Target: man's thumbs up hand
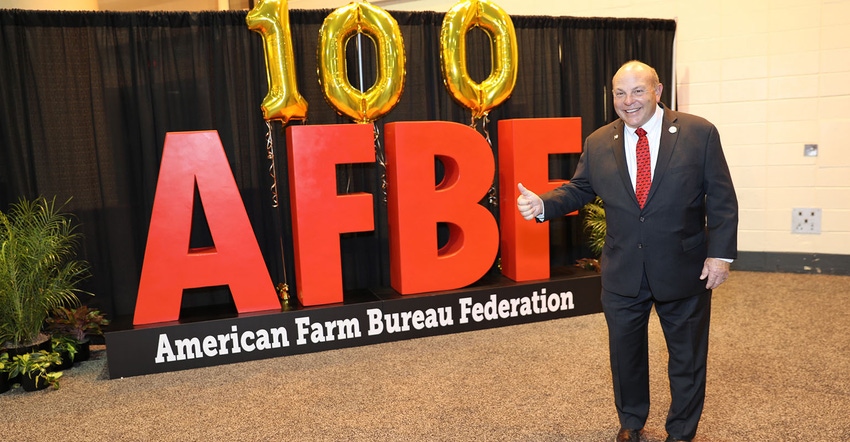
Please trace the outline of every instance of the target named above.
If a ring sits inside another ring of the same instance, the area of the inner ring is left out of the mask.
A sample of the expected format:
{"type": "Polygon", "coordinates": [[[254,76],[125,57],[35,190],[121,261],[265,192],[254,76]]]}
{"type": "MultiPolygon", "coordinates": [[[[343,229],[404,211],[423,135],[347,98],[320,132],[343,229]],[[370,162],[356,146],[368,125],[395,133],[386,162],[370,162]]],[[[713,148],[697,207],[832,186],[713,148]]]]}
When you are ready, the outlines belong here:
{"type": "Polygon", "coordinates": [[[527,220],[531,220],[543,213],[543,201],[538,195],[524,187],[522,183],[518,183],[518,187],[520,194],[517,200],[517,207],[522,217],[527,220]]]}

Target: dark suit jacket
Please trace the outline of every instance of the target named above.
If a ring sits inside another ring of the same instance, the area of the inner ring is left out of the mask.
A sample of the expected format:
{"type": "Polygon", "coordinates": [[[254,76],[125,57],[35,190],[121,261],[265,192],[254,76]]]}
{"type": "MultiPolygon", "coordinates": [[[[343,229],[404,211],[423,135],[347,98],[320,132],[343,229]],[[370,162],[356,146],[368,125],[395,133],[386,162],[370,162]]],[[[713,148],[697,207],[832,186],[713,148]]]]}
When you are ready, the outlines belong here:
{"type": "Polygon", "coordinates": [[[588,137],[574,176],[570,182],[543,195],[545,219],[564,215],[582,207],[597,195],[602,198],[606,213],[607,233],[601,259],[603,289],[631,298],[637,296],[645,270],[654,297],[660,301],[676,300],[705,292],[705,282],[699,278],[706,257],[733,259],[737,257],[738,208],[736,196],[716,127],[703,118],[671,110],[665,107],[658,156],[650,190],[644,209],[640,210],[629,176],[625,157],[624,122],[618,120],[598,129],[588,137]]]}

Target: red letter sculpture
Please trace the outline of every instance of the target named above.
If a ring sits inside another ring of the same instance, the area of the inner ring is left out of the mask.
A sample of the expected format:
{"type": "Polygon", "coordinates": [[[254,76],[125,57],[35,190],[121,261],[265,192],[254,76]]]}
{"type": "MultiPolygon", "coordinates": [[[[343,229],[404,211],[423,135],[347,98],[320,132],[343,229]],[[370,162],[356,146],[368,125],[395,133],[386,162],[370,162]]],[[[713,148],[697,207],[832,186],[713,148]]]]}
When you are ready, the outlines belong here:
{"type": "Polygon", "coordinates": [[[168,133],[165,140],[133,323],[137,325],[178,320],[184,289],[228,285],[237,309],[241,313],[278,309],[281,308],[217,132],[213,131],[168,133]],[[215,246],[191,250],[190,242],[194,194],[196,184],[215,246]]]}
{"type": "Polygon", "coordinates": [[[451,122],[398,122],[385,125],[387,159],[388,205],[391,281],[392,287],[403,295],[464,287],[481,278],[493,264],[498,251],[499,233],[494,216],[478,202],[486,195],[493,181],[495,168],[493,155],[485,139],[470,127],[451,122]],[[448,227],[449,238],[446,244],[438,248],[437,223],[443,223],[448,227]],[[436,184],[435,159],[442,163],[445,173],[441,182],[436,184]]]}
{"type": "Polygon", "coordinates": [[[286,131],[289,160],[289,176],[293,230],[297,294],[301,306],[312,306],[343,302],[342,270],[339,237],[341,233],[374,230],[373,195],[366,193],[337,195],[336,165],[340,164],[361,163],[373,163],[375,159],[373,126],[364,124],[353,125],[289,126],[286,131]]]}
{"type": "Polygon", "coordinates": [[[502,274],[515,281],[525,281],[550,278],[549,245],[549,225],[525,221],[518,212],[516,202],[519,195],[517,183],[522,182],[524,186],[540,194],[561,185],[566,180],[548,180],[548,154],[569,153],[581,153],[581,118],[566,118],[501,120],[499,124],[500,206],[501,232],[501,254],[502,274]]]}

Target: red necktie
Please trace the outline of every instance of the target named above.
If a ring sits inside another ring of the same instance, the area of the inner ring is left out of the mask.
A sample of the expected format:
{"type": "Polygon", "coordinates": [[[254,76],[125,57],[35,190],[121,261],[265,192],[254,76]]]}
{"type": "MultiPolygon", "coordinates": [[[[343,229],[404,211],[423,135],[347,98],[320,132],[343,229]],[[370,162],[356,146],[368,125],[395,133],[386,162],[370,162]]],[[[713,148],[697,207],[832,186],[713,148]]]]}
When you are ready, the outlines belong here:
{"type": "Polygon", "coordinates": [[[636,190],[636,195],[640,208],[643,208],[651,185],[651,158],[648,140],[646,136],[646,131],[642,128],[638,128],[635,132],[639,137],[636,147],[637,167],[636,190]]]}

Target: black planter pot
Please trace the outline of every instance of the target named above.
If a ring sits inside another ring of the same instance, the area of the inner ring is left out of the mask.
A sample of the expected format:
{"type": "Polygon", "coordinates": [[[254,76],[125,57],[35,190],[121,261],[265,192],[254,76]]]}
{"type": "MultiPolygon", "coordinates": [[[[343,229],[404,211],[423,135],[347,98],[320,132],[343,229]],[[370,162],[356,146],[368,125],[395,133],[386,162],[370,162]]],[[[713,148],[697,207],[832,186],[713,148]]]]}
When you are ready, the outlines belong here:
{"type": "Polygon", "coordinates": [[[74,363],[77,359],[76,357],[72,360],[69,352],[61,350],[58,351],[62,362],[55,366],[53,371],[62,371],[67,370],[73,367],[74,363]]]}
{"type": "MultiPolygon", "coordinates": [[[[40,343],[26,346],[5,348],[4,351],[8,352],[9,361],[11,362],[15,356],[21,355],[44,349],[50,351],[51,349],[51,341],[48,336],[46,339],[40,343]]],[[[1,377],[7,378],[10,387],[15,384],[20,383],[20,375],[8,378],[8,373],[4,373],[1,377]]]]}
{"type": "Polygon", "coordinates": [[[19,355],[35,352],[42,350],[52,351],[52,343],[50,337],[46,335],[43,335],[43,341],[36,344],[31,345],[27,346],[6,348],[4,351],[8,352],[9,358],[10,360],[19,355]]]}
{"type": "Polygon", "coordinates": [[[79,362],[86,361],[90,359],[90,345],[91,343],[89,339],[86,339],[78,344],[78,351],[75,357],[74,362],[79,362]]]}
{"type": "Polygon", "coordinates": [[[2,372],[0,372],[0,394],[4,393],[10,390],[12,385],[8,377],[8,373],[2,372]]]}
{"type": "MultiPolygon", "coordinates": [[[[16,356],[45,350],[49,352],[52,351],[52,342],[49,335],[42,334],[38,337],[41,341],[35,344],[26,346],[18,347],[3,348],[2,350],[8,353],[9,360],[11,361],[16,356]]],[[[8,379],[10,386],[18,383],[22,383],[22,379],[23,375],[19,375],[8,379]]],[[[1,376],[5,377],[9,374],[4,374],[1,376]]]]}
{"type": "Polygon", "coordinates": [[[77,342],[73,340],[74,357],[72,358],[71,354],[68,350],[68,346],[66,341],[57,341],[51,350],[58,353],[60,358],[61,362],[50,367],[49,371],[62,371],[73,368],[75,362],[79,360],[77,352],[79,351],[79,346],[77,342]],[[56,345],[57,342],[60,345],[56,345]]]}
{"type": "Polygon", "coordinates": [[[21,386],[24,390],[29,392],[34,391],[41,390],[47,388],[49,385],[48,381],[43,377],[39,377],[36,375],[31,377],[29,374],[23,374],[23,372],[20,376],[20,382],[21,386]]]}

